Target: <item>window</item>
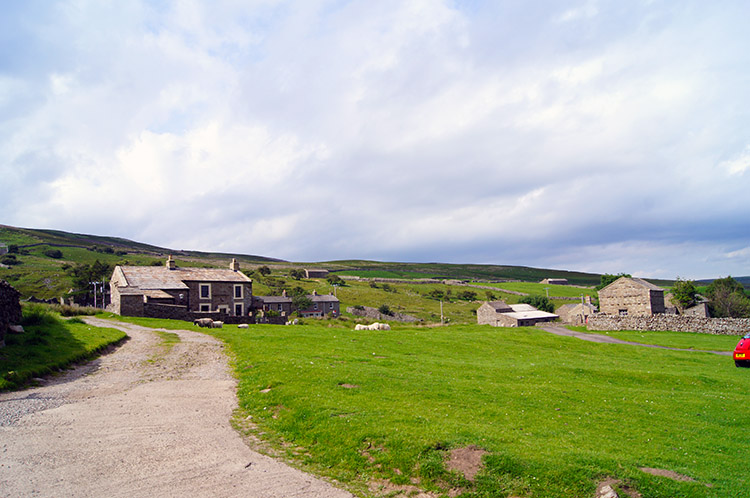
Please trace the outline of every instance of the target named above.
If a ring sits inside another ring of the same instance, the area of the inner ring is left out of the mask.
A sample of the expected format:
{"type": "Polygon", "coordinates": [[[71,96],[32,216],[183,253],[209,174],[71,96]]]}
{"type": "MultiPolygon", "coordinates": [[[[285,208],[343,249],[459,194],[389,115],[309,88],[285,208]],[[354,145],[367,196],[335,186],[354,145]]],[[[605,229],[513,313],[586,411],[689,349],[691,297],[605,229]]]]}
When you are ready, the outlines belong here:
{"type": "Polygon", "coordinates": [[[278,311],[282,311],[283,307],[283,305],[281,304],[276,305],[278,306],[278,311]]]}
{"type": "Polygon", "coordinates": [[[317,311],[318,309],[318,303],[314,303],[314,307],[313,309],[317,311]]]}
{"type": "Polygon", "coordinates": [[[200,311],[203,312],[209,312],[210,310],[210,304],[201,304],[200,307],[200,311]]]}
{"type": "Polygon", "coordinates": [[[334,307],[334,303],[329,303],[329,309],[333,309],[334,307]]]}
{"type": "Polygon", "coordinates": [[[234,285],[234,298],[237,299],[242,299],[243,297],[243,287],[240,283],[240,285],[234,285]]]}
{"type": "Polygon", "coordinates": [[[211,297],[211,285],[209,284],[200,284],[199,290],[199,294],[201,299],[210,299],[211,297]]]}
{"type": "Polygon", "coordinates": [[[628,314],[628,310],[626,309],[620,309],[619,312],[619,316],[627,316],[628,314]]]}
{"type": "Polygon", "coordinates": [[[239,303],[238,303],[236,304],[235,305],[235,316],[242,316],[243,314],[243,304],[239,303]]]}

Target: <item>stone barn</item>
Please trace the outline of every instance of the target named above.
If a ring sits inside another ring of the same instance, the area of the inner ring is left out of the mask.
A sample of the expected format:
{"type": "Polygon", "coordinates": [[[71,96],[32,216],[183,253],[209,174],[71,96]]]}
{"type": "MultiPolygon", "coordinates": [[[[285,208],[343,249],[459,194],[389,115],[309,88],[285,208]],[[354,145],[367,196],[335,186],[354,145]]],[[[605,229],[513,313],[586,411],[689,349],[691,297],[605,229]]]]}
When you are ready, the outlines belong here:
{"type": "Polygon", "coordinates": [[[630,316],[648,316],[665,313],[664,289],[639,278],[621,277],[598,292],[600,313],[609,315],[630,316]]]}
{"type": "Polygon", "coordinates": [[[511,327],[532,326],[537,323],[553,321],[558,315],[541,311],[528,304],[521,304],[509,305],[502,301],[493,301],[489,302],[484,302],[477,311],[477,324],[487,324],[498,327],[511,327]]]}

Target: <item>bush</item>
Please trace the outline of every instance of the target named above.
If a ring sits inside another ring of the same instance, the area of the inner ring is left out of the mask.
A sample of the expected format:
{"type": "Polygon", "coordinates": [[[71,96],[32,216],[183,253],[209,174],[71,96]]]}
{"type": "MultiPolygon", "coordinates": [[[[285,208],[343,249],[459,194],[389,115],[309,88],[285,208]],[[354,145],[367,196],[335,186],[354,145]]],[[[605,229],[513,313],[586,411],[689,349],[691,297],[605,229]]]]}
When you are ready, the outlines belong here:
{"type": "Polygon", "coordinates": [[[382,304],[378,309],[379,312],[384,315],[392,316],[393,312],[387,304],[382,304]]]}
{"type": "Polygon", "coordinates": [[[554,306],[549,300],[546,296],[536,295],[529,296],[525,296],[519,299],[519,303],[529,304],[542,311],[550,313],[554,313],[554,306]]]}
{"type": "Polygon", "coordinates": [[[49,249],[45,251],[44,250],[44,254],[49,257],[55,259],[59,259],[63,257],[63,254],[61,250],[57,249],[49,249]]]}
{"type": "Polygon", "coordinates": [[[23,263],[19,260],[17,260],[16,256],[13,254],[7,253],[9,254],[5,254],[0,260],[0,263],[9,266],[17,265],[23,263]]]}
{"type": "Polygon", "coordinates": [[[48,307],[53,311],[56,312],[65,317],[69,317],[81,315],[94,315],[102,310],[89,306],[75,306],[67,305],[53,304],[48,307]]]}

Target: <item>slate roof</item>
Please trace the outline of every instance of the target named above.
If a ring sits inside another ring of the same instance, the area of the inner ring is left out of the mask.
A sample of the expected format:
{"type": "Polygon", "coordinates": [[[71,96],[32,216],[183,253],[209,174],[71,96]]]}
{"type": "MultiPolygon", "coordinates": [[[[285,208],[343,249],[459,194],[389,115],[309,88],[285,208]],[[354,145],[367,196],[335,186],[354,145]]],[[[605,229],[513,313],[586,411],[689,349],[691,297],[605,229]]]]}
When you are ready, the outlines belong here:
{"type": "Polygon", "coordinates": [[[487,303],[498,313],[506,313],[514,311],[510,306],[501,300],[496,301],[492,301],[487,303]]]}
{"type": "Polygon", "coordinates": [[[660,291],[664,292],[664,289],[649,282],[640,278],[626,277],[621,277],[600,290],[600,292],[619,282],[620,280],[625,279],[629,280],[647,289],[651,290],[660,291]]]}
{"type": "Polygon", "coordinates": [[[508,306],[513,310],[510,312],[506,312],[507,315],[519,320],[549,318],[551,319],[558,318],[558,315],[539,310],[528,304],[516,304],[508,306]]]}
{"type": "Polygon", "coordinates": [[[119,266],[127,282],[127,285],[146,290],[151,289],[160,289],[179,290],[188,288],[185,282],[189,281],[212,282],[228,282],[245,283],[252,281],[241,272],[228,269],[206,268],[178,268],[170,270],[164,266],[155,267],[145,266],[119,266]]]}

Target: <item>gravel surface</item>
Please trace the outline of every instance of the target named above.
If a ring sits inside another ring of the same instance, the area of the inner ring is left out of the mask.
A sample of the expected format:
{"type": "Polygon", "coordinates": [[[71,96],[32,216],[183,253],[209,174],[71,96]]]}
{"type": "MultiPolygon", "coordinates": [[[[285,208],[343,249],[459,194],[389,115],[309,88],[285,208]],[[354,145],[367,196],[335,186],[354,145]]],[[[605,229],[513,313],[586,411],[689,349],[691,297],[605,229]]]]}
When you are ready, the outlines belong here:
{"type": "Polygon", "coordinates": [[[44,386],[23,391],[0,394],[0,496],[162,497],[193,496],[297,497],[348,498],[352,495],[325,482],[251,450],[229,423],[236,401],[236,380],[231,376],[220,341],[194,331],[167,331],[179,334],[181,341],[166,354],[159,337],[147,328],[88,318],[88,322],[98,326],[116,327],[126,331],[130,339],[111,353],[46,382],[44,386]]]}

